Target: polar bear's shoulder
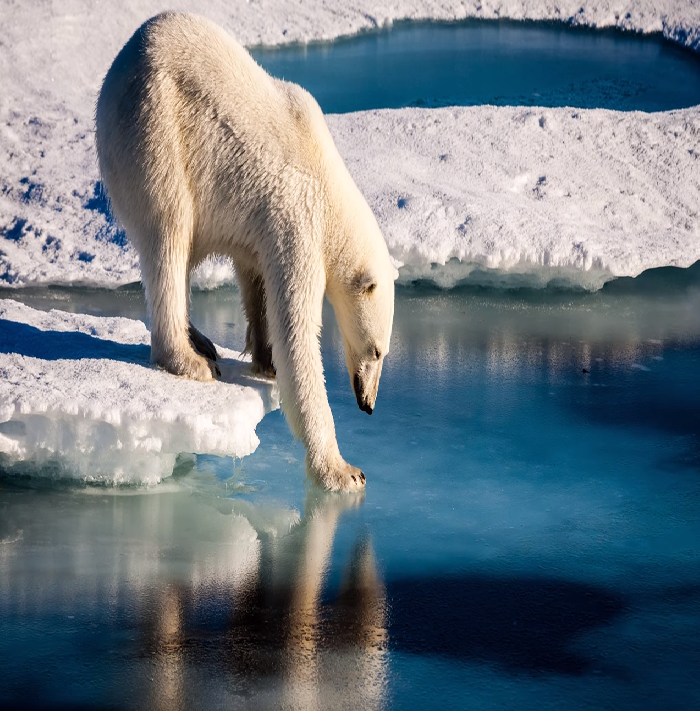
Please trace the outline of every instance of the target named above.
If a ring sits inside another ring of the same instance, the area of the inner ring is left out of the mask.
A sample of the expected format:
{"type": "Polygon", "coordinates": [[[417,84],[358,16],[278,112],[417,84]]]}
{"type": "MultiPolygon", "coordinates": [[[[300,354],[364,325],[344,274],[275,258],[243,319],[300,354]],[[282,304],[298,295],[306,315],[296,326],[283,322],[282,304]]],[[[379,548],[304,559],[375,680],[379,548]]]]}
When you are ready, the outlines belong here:
{"type": "Polygon", "coordinates": [[[225,30],[203,16],[189,13],[164,12],[149,19],[142,25],[134,36],[140,42],[143,56],[151,62],[161,66],[165,65],[174,70],[180,69],[191,75],[200,72],[204,74],[212,72],[216,75],[224,68],[235,73],[240,66],[248,70],[257,65],[245,49],[225,30]]]}

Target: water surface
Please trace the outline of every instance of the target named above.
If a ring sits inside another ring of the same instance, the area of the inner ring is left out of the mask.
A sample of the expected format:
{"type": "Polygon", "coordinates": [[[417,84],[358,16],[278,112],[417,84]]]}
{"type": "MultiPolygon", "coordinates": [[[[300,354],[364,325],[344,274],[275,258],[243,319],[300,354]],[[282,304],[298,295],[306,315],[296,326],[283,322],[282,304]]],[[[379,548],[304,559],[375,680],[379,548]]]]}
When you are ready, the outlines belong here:
{"type": "Polygon", "coordinates": [[[329,43],[273,48],[253,48],[254,58],[273,75],[301,84],[314,95],[325,112],[340,113],[359,110],[416,106],[430,107],[456,105],[527,105],[655,111],[683,108],[700,103],[700,56],[660,38],[616,31],[567,27],[559,23],[470,21],[459,23],[399,23],[389,30],[371,32],[329,43]]]}
{"type": "MultiPolygon", "coordinates": [[[[304,485],[303,452],[278,412],[265,417],[258,430],[262,443],[255,454],[240,461],[214,457],[183,457],[173,478],[152,490],[71,487],[6,477],[0,483],[0,664],[0,705],[132,708],[318,708],[461,709],[467,706],[500,709],[697,708],[700,701],[700,478],[700,283],[666,276],[626,281],[596,293],[399,290],[391,352],[384,369],[376,410],[370,418],[358,410],[350,388],[337,327],[327,311],[323,339],[327,384],[342,453],[369,476],[365,497],[326,496],[304,485]]],[[[142,293],[44,290],[21,294],[31,305],[135,316],[143,313],[142,293]]],[[[245,334],[236,290],[194,294],[193,321],[217,341],[240,348],[245,334]]]]}

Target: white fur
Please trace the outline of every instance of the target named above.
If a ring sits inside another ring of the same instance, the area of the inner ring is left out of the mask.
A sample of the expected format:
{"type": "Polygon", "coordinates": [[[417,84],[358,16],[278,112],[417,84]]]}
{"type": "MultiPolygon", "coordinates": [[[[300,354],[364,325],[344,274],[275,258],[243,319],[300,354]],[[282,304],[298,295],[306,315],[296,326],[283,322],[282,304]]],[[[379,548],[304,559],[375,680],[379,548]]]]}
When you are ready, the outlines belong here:
{"type": "Polygon", "coordinates": [[[115,213],[139,253],[150,316],[153,361],[173,373],[201,380],[211,380],[213,365],[194,350],[188,336],[189,273],[209,254],[229,255],[235,264],[248,321],[248,344],[256,372],[277,372],[284,410],[292,431],[306,444],[308,469],[326,488],[347,490],[364,487],[364,475],[341,458],[325,389],[319,342],[324,291],[333,305],[344,338],[348,368],[360,407],[372,413],[383,359],[388,351],[393,316],[395,271],[374,216],[344,166],[316,101],[299,86],[269,77],[240,45],[213,23],[193,15],[168,13],[156,16],[141,26],[117,56],[103,83],[96,110],[97,146],[101,172],[115,213]]]}

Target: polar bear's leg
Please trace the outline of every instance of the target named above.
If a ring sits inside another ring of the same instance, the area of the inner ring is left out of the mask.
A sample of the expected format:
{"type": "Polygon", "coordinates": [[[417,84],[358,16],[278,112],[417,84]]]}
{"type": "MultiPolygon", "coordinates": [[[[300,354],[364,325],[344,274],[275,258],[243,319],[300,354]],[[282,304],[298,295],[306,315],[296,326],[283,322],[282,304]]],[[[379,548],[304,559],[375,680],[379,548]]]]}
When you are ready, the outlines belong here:
{"type": "Polygon", "coordinates": [[[205,357],[194,351],[189,332],[188,298],[189,248],[192,239],[183,228],[168,232],[168,221],[161,221],[163,233],[151,242],[148,248],[139,250],[142,274],[151,321],[151,361],[171,373],[202,381],[213,380],[212,368],[205,357]]]}
{"type": "Polygon", "coordinates": [[[334,490],[355,491],[365,487],[365,476],[363,472],[347,463],[341,456],[337,443],[333,418],[326,392],[319,337],[321,328],[323,299],[325,288],[324,274],[308,274],[309,265],[321,261],[313,258],[300,258],[296,267],[298,273],[281,275],[269,267],[265,274],[265,288],[270,339],[284,413],[293,432],[305,444],[307,451],[307,468],[311,476],[324,488],[334,490]]]}
{"type": "Polygon", "coordinates": [[[276,373],[272,358],[272,348],[269,337],[268,331],[266,297],[264,284],[262,276],[246,269],[236,268],[244,308],[248,322],[246,334],[246,351],[250,353],[252,358],[252,369],[254,373],[274,377],[276,373]]]}

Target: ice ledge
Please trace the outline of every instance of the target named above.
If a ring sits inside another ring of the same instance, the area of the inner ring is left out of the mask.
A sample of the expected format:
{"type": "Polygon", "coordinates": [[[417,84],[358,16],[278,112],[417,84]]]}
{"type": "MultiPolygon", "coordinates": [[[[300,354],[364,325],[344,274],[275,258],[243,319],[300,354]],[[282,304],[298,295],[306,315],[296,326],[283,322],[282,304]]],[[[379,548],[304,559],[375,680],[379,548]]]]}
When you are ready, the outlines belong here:
{"type": "Polygon", "coordinates": [[[616,276],[635,276],[648,269],[665,266],[687,267],[700,259],[698,140],[700,125],[700,107],[663,113],[618,112],[596,109],[479,106],[427,110],[415,109],[372,111],[328,117],[329,127],[350,171],[374,211],[404,281],[428,279],[445,288],[465,280],[509,284],[526,280],[532,287],[553,281],[594,290],[616,276]]]}
{"type": "MultiPolygon", "coordinates": [[[[648,269],[665,266],[687,267],[700,259],[700,196],[699,163],[700,107],[661,113],[619,112],[596,109],[479,106],[436,109],[399,109],[328,116],[328,123],[342,157],[376,215],[404,281],[427,279],[445,288],[466,279],[519,285],[524,279],[533,286],[553,282],[594,290],[615,276],[635,276],[648,269]]],[[[85,224],[86,215],[93,212],[71,193],[66,171],[71,159],[62,153],[37,164],[35,180],[64,196],[56,205],[25,206],[27,218],[15,241],[4,238],[0,255],[0,285],[18,287],[35,283],[91,283],[111,287],[140,279],[134,248],[103,241],[104,213],[98,222],[85,224]],[[81,261],[81,254],[95,254],[94,259],[81,261]]],[[[212,288],[233,280],[233,270],[225,260],[209,260],[199,269],[192,282],[197,288],[212,288]]],[[[74,169],[92,188],[85,187],[86,194],[99,193],[94,166],[74,169]]],[[[38,145],[47,151],[70,142],[57,135],[38,145]]],[[[0,195],[0,225],[3,221],[4,199],[0,195]]],[[[21,214],[10,205],[8,214],[21,214]]],[[[86,154],[94,155],[91,142],[86,154]]]]}
{"type": "Polygon", "coordinates": [[[11,300],[0,300],[0,468],[7,471],[36,473],[111,484],[154,484],[171,474],[177,453],[188,452],[228,455],[242,457],[254,452],[259,442],[254,428],[266,413],[279,406],[275,386],[269,381],[252,378],[241,354],[220,347],[222,382],[204,384],[173,376],[150,365],[149,333],[142,322],[125,318],[96,317],[57,311],[41,312],[11,300]]]}

